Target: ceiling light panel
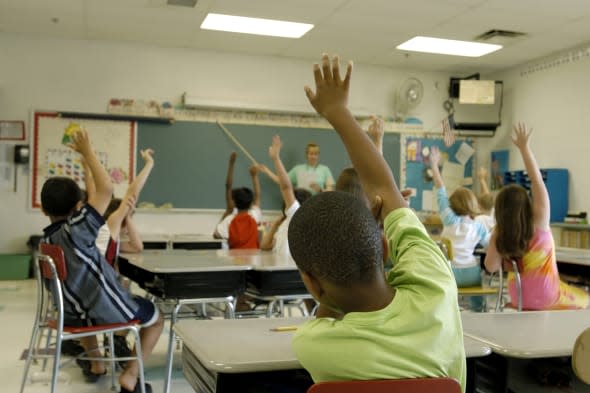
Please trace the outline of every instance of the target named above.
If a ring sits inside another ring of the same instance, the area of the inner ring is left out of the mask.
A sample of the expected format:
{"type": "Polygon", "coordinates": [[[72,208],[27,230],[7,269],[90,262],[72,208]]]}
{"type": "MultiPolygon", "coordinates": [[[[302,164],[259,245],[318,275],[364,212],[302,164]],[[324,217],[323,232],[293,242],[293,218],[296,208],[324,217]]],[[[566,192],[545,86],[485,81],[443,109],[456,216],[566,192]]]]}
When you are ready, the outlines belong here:
{"type": "Polygon", "coordinates": [[[209,13],[201,25],[201,29],[214,30],[240,33],[291,38],[300,38],[306,33],[314,27],[312,24],[266,19],[237,16],[230,15],[209,13]]]}
{"type": "Polygon", "coordinates": [[[478,57],[497,51],[503,47],[500,45],[489,44],[467,41],[452,40],[430,37],[417,36],[396,47],[397,49],[402,50],[450,55],[470,57],[478,57]]]}

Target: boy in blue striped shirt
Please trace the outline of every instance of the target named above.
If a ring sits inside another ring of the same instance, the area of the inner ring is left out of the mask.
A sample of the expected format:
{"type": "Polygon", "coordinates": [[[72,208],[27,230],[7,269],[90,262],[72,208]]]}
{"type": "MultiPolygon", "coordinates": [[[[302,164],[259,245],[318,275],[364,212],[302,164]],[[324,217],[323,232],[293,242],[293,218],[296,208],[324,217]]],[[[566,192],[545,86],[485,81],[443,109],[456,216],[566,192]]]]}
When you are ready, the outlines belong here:
{"type": "MultiPolygon", "coordinates": [[[[52,177],[44,183],[41,193],[42,210],[49,218],[52,224],[44,229],[44,242],[59,245],[64,252],[68,274],[63,286],[66,325],[84,326],[113,323],[122,323],[133,320],[140,320],[142,325],[141,340],[144,359],[151,353],[162,331],[163,320],[154,304],[142,298],[131,296],[127,290],[120,285],[115,271],[106,261],[96,246],[95,242],[99,229],[104,223],[103,214],[111,200],[113,189],[108,173],[98,160],[91,146],[88,134],[82,129],[72,136],[71,148],[82,155],[86,161],[95,180],[96,192],[90,195],[87,203],[82,205],[81,190],[73,180],[65,177],[52,177]]],[[[122,392],[140,391],[138,384],[138,365],[136,361],[129,361],[119,379],[122,392]]],[[[95,336],[81,339],[82,345],[88,353],[97,352],[98,344],[95,336]]],[[[88,373],[97,376],[104,374],[106,370],[103,362],[93,361],[88,373]]],[[[151,392],[151,386],[146,383],[146,392],[151,392]]]]}

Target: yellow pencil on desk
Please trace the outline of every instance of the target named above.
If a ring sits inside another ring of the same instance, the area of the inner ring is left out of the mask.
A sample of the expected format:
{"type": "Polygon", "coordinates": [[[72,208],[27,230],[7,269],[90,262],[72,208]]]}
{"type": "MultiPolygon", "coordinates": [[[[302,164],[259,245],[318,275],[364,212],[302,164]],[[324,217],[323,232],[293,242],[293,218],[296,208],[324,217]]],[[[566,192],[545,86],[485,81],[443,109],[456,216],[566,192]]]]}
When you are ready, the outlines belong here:
{"type": "Polygon", "coordinates": [[[285,332],[296,331],[298,328],[298,326],[278,326],[280,327],[271,328],[270,331],[277,332],[285,332]]]}

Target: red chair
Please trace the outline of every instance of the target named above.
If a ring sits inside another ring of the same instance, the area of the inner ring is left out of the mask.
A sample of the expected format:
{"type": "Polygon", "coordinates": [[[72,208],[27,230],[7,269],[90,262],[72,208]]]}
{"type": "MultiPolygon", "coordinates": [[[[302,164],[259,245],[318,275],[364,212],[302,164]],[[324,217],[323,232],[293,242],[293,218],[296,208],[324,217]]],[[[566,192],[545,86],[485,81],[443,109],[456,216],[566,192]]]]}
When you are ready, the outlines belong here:
{"type": "Polygon", "coordinates": [[[452,378],[446,377],[439,378],[421,378],[405,379],[387,380],[347,381],[325,382],[317,383],[311,386],[306,393],[461,393],[461,387],[458,381],[452,378]]]}
{"type": "Polygon", "coordinates": [[[76,327],[64,326],[63,282],[67,277],[67,269],[63,251],[59,246],[41,243],[39,247],[39,252],[36,258],[37,296],[37,307],[35,320],[26,359],[25,368],[20,391],[22,393],[26,385],[32,360],[53,358],[53,365],[51,383],[51,393],[56,392],[59,370],[61,366],[61,347],[63,341],[78,339],[82,337],[95,336],[105,334],[109,336],[109,357],[89,357],[82,354],[77,358],[88,360],[99,360],[111,363],[111,369],[112,387],[115,388],[115,361],[138,360],[141,393],[145,393],[144,373],[139,331],[139,321],[83,327],[76,327]],[[113,333],[124,330],[131,332],[135,338],[136,356],[124,358],[117,358],[114,354],[114,346],[113,333]],[[47,343],[44,349],[40,347],[40,339],[44,331],[47,335],[47,343]],[[48,351],[51,346],[54,351],[48,351]]]}

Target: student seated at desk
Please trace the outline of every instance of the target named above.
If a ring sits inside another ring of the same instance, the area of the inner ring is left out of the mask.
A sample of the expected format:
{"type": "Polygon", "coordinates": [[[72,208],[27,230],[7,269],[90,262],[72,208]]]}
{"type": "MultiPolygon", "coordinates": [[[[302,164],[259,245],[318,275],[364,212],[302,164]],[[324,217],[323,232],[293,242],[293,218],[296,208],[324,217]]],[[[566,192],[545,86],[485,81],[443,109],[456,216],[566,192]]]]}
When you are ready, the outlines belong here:
{"type": "MultiPolygon", "coordinates": [[[[453,272],[458,287],[468,287],[481,285],[481,267],[474,255],[474,249],[479,244],[486,247],[489,241],[490,235],[485,226],[474,220],[479,209],[476,196],[471,190],[464,187],[458,187],[448,198],[446,189],[439,168],[441,157],[438,147],[431,147],[430,158],[433,181],[437,190],[436,195],[443,226],[441,237],[449,239],[451,243],[453,258],[451,262],[453,272]]],[[[473,306],[480,309],[484,299],[478,297],[471,299],[473,306]]]]}
{"type": "MultiPolygon", "coordinates": [[[[486,269],[491,272],[498,271],[503,261],[515,260],[519,266],[522,294],[522,308],[528,310],[569,309],[588,308],[590,304],[589,294],[580,288],[569,285],[560,280],[556,261],[554,241],[550,227],[550,204],[549,195],[535,158],[529,144],[529,140],[532,130],[520,123],[515,126],[512,140],[522,156],[530,181],[531,198],[523,187],[516,185],[504,186],[496,197],[495,211],[496,225],[486,254],[485,263],[486,269]]],[[[512,303],[516,306],[518,297],[514,272],[508,274],[508,286],[512,303]]]]}
{"type": "Polygon", "coordinates": [[[259,240],[258,225],[260,224],[262,217],[260,206],[260,186],[258,176],[258,168],[255,166],[250,167],[250,173],[252,180],[254,191],[246,187],[232,188],[233,182],[233,173],[236,157],[236,153],[232,152],[230,156],[225,188],[226,209],[213,235],[217,239],[226,239],[230,249],[255,249],[259,248],[259,240]]]}
{"type": "Polygon", "coordinates": [[[303,324],[294,335],[293,348],[296,356],[315,382],[345,380],[388,379],[449,376],[458,379],[465,390],[466,364],[456,285],[449,265],[412,210],[408,209],[387,164],[347,108],[347,104],[352,65],[348,67],[345,78],[341,81],[337,56],[332,61],[324,54],[321,66],[314,65],[316,92],[306,87],[307,96],[315,110],[329,121],[342,139],[377,218],[383,221],[387,240],[383,239],[377,222],[364,202],[345,192],[327,192],[314,196],[296,212],[291,222],[288,235],[291,252],[309,291],[320,303],[317,319],[303,324]],[[395,256],[396,263],[385,280],[383,264],[388,250],[395,256]]]}
{"type": "MultiPolygon", "coordinates": [[[[50,219],[51,225],[44,229],[44,242],[59,245],[63,250],[68,273],[64,286],[66,290],[64,301],[66,324],[72,326],[89,326],[95,324],[122,323],[137,319],[142,323],[141,338],[144,359],[149,356],[162,332],[163,320],[154,304],[143,298],[131,296],[125,288],[119,283],[115,272],[100,253],[95,243],[98,230],[104,223],[102,216],[112,196],[113,187],[108,174],[94,153],[87,132],[80,129],[73,137],[70,147],[82,155],[87,162],[96,184],[96,192],[89,196],[87,204],[82,205],[80,188],[72,179],[61,177],[51,177],[44,183],[41,193],[42,210],[50,219]]],[[[119,379],[122,392],[133,392],[137,386],[139,369],[136,361],[128,361],[119,379]]],[[[99,351],[96,336],[81,338],[82,345],[89,354],[96,355],[99,351]]],[[[87,372],[98,377],[106,373],[104,362],[93,360],[87,372]]],[[[151,391],[151,387],[146,383],[146,391],[151,391]]]]}
{"type": "MultiPolygon", "coordinates": [[[[291,258],[287,236],[289,223],[292,217],[302,204],[311,197],[311,192],[305,189],[300,188],[294,189],[280,157],[280,151],[282,147],[280,136],[277,135],[273,137],[271,146],[269,148],[269,155],[275,166],[276,174],[283,199],[283,215],[272,223],[270,230],[264,234],[260,248],[264,250],[272,250],[276,254],[291,258]]],[[[260,169],[271,176],[272,173],[267,166],[261,165],[260,169]]]]}

